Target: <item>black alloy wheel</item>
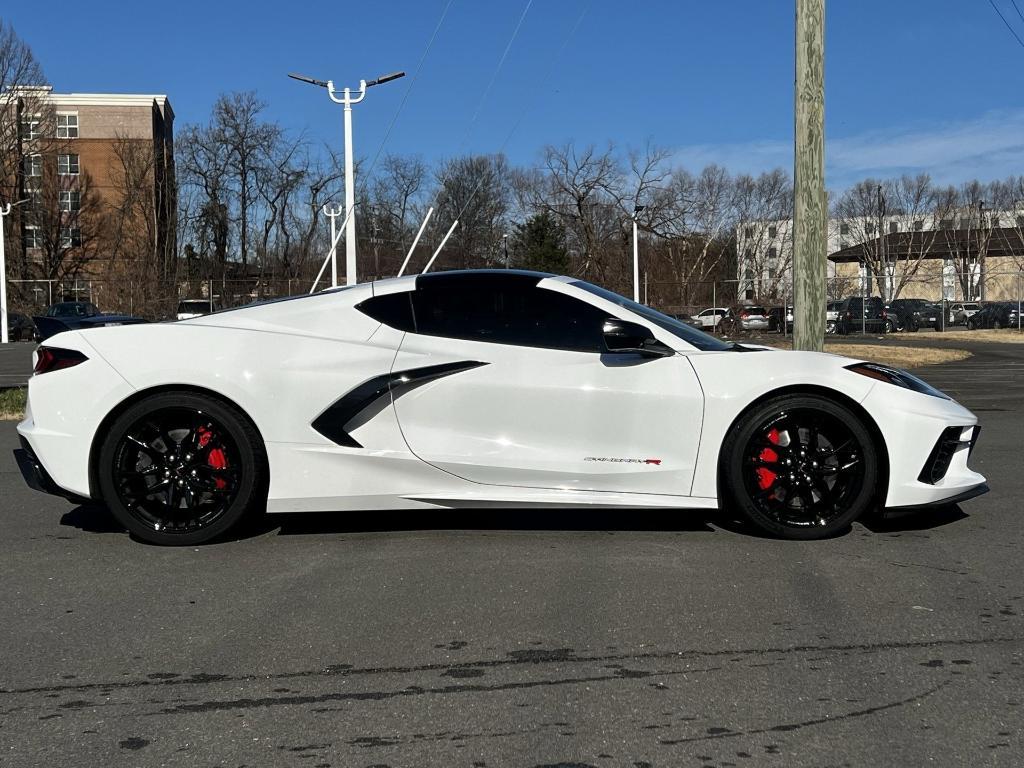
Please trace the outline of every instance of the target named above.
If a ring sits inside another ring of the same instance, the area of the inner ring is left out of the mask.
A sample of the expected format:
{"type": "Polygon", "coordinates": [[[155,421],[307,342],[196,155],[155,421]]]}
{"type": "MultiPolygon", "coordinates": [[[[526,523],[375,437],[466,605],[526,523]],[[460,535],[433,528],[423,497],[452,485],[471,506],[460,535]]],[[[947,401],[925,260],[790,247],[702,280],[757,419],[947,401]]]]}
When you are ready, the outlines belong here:
{"type": "Polygon", "coordinates": [[[160,545],[189,545],[208,541],[226,532],[265,495],[266,461],[260,438],[246,418],[232,406],[217,399],[193,393],[163,393],[136,403],[115,420],[100,451],[98,473],[101,494],[116,518],[136,537],[160,545]]]}
{"type": "Polygon", "coordinates": [[[774,536],[793,539],[827,538],[843,531],[872,506],[878,475],[878,458],[871,436],[857,415],[844,406],[823,397],[795,395],[777,398],[760,405],[732,429],[722,450],[726,465],[723,472],[724,488],[735,504],[755,526],[774,536]]]}

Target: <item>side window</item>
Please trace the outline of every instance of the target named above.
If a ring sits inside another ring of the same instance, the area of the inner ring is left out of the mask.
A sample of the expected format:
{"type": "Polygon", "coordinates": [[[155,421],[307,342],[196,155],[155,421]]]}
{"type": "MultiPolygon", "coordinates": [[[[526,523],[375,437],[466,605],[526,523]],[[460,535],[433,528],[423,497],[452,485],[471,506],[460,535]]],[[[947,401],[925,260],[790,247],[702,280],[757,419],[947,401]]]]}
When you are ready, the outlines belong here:
{"type": "Polygon", "coordinates": [[[421,283],[412,296],[415,324],[419,334],[513,345],[599,353],[604,350],[602,326],[608,314],[593,306],[566,295],[536,287],[536,278],[514,275],[462,275],[449,278],[441,274],[421,283]]]}
{"type": "Polygon", "coordinates": [[[372,297],[356,305],[357,309],[373,319],[397,330],[408,332],[415,332],[413,320],[411,301],[411,292],[402,292],[372,297]]]}

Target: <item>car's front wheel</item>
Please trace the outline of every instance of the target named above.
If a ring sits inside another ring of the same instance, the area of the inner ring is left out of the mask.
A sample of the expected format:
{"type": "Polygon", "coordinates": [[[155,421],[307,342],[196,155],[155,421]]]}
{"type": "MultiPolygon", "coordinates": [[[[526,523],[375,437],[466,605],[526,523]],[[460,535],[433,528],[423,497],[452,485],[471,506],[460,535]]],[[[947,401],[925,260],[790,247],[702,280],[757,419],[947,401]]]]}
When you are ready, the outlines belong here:
{"type": "Polygon", "coordinates": [[[831,537],[843,531],[872,507],[879,475],[878,456],[870,433],[857,415],[844,405],[816,395],[786,395],[766,401],[748,412],[730,431],[723,446],[721,476],[722,495],[760,530],[780,538],[807,540],[831,537]]]}
{"type": "Polygon", "coordinates": [[[97,473],[100,494],[117,520],[138,538],[159,545],[194,545],[220,536],[265,501],[267,464],[260,435],[244,415],[232,405],[213,397],[191,392],[166,392],[146,398],[130,406],[114,420],[99,451],[97,473]]]}

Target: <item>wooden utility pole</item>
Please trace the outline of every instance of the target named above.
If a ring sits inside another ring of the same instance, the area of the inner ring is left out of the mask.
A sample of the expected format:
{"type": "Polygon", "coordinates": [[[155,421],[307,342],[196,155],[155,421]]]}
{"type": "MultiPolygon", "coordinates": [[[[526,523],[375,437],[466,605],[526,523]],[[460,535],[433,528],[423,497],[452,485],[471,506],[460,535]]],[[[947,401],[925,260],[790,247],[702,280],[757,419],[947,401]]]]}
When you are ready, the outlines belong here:
{"type": "Polygon", "coordinates": [[[825,290],[827,247],[827,202],[824,183],[824,0],[796,0],[795,91],[794,242],[794,350],[822,351],[825,326],[825,290]]]}

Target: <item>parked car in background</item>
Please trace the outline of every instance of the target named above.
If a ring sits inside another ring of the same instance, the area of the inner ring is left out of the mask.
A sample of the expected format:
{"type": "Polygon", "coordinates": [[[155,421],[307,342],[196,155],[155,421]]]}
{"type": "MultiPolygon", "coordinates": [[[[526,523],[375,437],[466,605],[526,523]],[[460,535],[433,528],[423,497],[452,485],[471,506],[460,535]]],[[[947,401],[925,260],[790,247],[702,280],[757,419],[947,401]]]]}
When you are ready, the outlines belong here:
{"type": "Polygon", "coordinates": [[[840,301],[830,301],[825,307],[825,333],[836,333],[836,325],[839,319],[839,308],[844,303],[840,301]]]}
{"type": "Polygon", "coordinates": [[[722,319],[728,312],[728,308],[715,307],[706,309],[697,314],[695,319],[697,322],[695,326],[703,329],[714,328],[718,326],[722,319]]]}
{"type": "Polygon", "coordinates": [[[13,312],[8,314],[8,336],[10,341],[32,341],[35,337],[36,331],[35,326],[30,317],[23,314],[13,312]]]}
{"type": "Polygon", "coordinates": [[[101,314],[100,310],[91,302],[77,301],[66,301],[52,304],[47,308],[44,314],[46,317],[67,318],[81,318],[97,316],[101,314]]]}
{"type": "Polygon", "coordinates": [[[64,331],[109,326],[115,326],[144,323],[149,322],[142,318],[129,315],[111,314],[104,314],[91,302],[71,301],[73,302],[59,302],[47,308],[45,315],[33,317],[37,331],[36,335],[39,342],[64,331]]]}
{"type": "Polygon", "coordinates": [[[895,330],[900,331],[914,332],[921,328],[932,328],[936,330],[941,330],[943,326],[942,317],[942,306],[924,299],[912,298],[902,298],[891,301],[886,307],[887,316],[895,322],[895,330]]]}
{"type": "Polygon", "coordinates": [[[947,322],[952,325],[966,325],[967,319],[975,314],[982,308],[980,302],[961,302],[950,304],[949,309],[947,322]]]}
{"type": "Polygon", "coordinates": [[[184,320],[209,314],[220,309],[219,304],[215,301],[208,299],[183,299],[179,301],[176,316],[176,320],[184,320]]]}
{"type": "Polygon", "coordinates": [[[837,311],[836,332],[840,334],[858,333],[862,332],[877,333],[893,332],[895,328],[895,323],[887,314],[884,303],[880,297],[848,297],[842,301],[837,311]]]}
{"type": "Polygon", "coordinates": [[[1014,302],[992,302],[987,304],[967,319],[967,326],[968,330],[985,329],[1018,328],[1018,304],[1014,302]]]}
{"type": "Polygon", "coordinates": [[[769,308],[768,313],[768,331],[782,333],[784,332],[791,333],[793,329],[794,314],[792,304],[784,307],[778,306],[769,308]],[[785,317],[785,325],[783,325],[783,317],[785,317]]]}
{"type": "Polygon", "coordinates": [[[769,326],[768,311],[764,306],[754,306],[740,305],[730,308],[720,322],[720,330],[727,334],[739,331],[767,330],[769,326]]]}

